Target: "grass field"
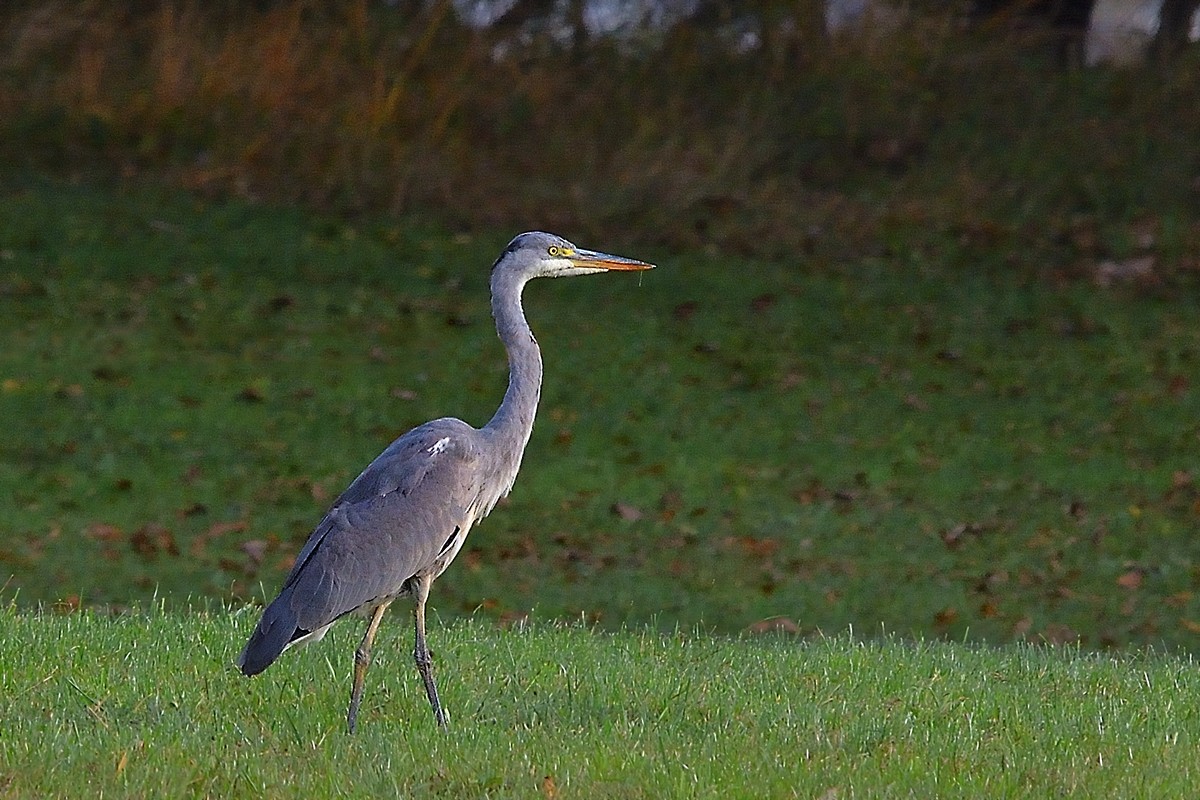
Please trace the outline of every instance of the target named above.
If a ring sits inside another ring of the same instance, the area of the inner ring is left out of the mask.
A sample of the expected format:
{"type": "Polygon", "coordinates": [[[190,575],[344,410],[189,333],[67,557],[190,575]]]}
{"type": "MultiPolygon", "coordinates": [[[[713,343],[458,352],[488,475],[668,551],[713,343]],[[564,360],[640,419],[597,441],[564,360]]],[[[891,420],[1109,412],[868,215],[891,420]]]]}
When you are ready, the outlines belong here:
{"type": "Polygon", "coordinates": [[[819,3],[760,2],[762,48],[730,48],[725,25],[622,40],[466,30],[443,3],[93,3],[65,15],[59,2],[30,0],[0,11],[0,549],[0,797],[196,797],[1194,797],[1198,774],[1200,603],[1200,249],[1196,54],[1142,69],[1058,70],[1030,38],[965,30],[946,4],[923,4],[902,28],[810,37],[819,3]],[[653,273],[534,283],[525,304],[547,361],[540,415],[514,492],[473,535],[431,597],[430,639],[452,728],[437,732],[414,671],[406,614],[392,613],[379,636],[357,737],[343,734],[352,652],[362,628],[349,622],[250,681],[231,662],[315,522],[343,486],[398,433],[438,415],[485,423],[505,390],[506,365],[488,313],[487,267],[519,226],[547,227],[589,246],[658,262],[653,273]]]}
{"type": "Polygon", "coordinates": [[[357,736],[343,731],[351,651],[358,633],[340,625],[325,641],[292,654],[254,681],[242,678],[230,664],[254,618],[248,612],[45,616],[0,610],[0,706],[6,725],[0,741],[0,797],[524,797],[650,798],[665,797],[1093,797],[1160,798],[1192,796],[1200,771],[1200,674],[1191,660],[1155,655],[1112,657],[1021,645],[1002,649],[837,637],[800,643],[789,637],[734,638],[642,632],[599,633],[578,627],[539,626],[503,632],[486,621],[462,621],[432,633],[440,681],[452,717],[449,732],[437,731],[410,659],[409,628],[396,613],[381,632],[357,736]]]}
{"type": "MultiPolygon", "coordinates": [[[[646,623],[662,629],[880,631],[969,640],[1079,640],[1091,648],[1146,643],[1193,649],[1200,627],[1200,571],[1195,534],[1200,517],[1200,423],[1195,413],[1195,368],[1200,359],[1200,291],[1185,273],[1161,286],[1107,288],[919,255],[864,260],[816,273],[798,261],[770,263],[641,250],[627,253],[661,263],[653,273],[534,283],[525,302],[545,353],[547,374],[539,420],[514,494],[480,527],[433,596],[443,617],[580,619],[607,629],[646,623]]],[[[484,423],[503,393],[506,365],[487,310],[486,268],[509,236],[457,237],[437,228],[369,219],[347,222],[285,210],[32,181],[6,190],[0,213],[0,415],[8,425],[0,444],[0,566],[18,603],[115,604],[204,596],[237,601],[272,592],[326,503],[395,435],[424,419],[449,414],[484,423]]],[[[620,242],[582,242],[622,253],[620,242]]]]}

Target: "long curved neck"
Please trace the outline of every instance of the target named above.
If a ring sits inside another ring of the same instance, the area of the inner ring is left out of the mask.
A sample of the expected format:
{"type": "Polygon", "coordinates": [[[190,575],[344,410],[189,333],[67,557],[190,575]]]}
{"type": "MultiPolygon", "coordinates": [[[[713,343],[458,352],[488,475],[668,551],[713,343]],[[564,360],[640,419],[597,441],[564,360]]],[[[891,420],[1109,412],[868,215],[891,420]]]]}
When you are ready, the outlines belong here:
{"type": "Polygon", "coordinates": [[[526,280],[522,277],[498,269],[493,271],[491,280],[492,308],[499,337],[506,347],[510,371],[509,384],[502,403],[483,430],[511,447],[515,453],[519,464],[521,454],[531,435],[539,397],[543,371],[540,350],[525,318],[521,303],[521,294],[526,280]]]}

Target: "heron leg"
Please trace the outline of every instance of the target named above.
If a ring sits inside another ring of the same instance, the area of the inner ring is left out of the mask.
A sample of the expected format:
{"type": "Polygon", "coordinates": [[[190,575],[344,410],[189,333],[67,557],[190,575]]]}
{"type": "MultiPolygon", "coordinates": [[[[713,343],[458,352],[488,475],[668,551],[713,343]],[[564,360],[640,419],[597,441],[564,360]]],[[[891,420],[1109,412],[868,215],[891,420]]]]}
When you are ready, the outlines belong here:
{"type": "Polygon", "coordinates": [[[373,612],[363,638],[355,654],[354,674],[350,704],[347,716],[348,729],[351,734],[355,733],[357,717],[362,697],[364,680],[371,661],[371,648],[384,613],[392,601],[388,600],[377,606],[373,612]]]}
{"type": "Polygon", "coordinates": [[[434,579],[431,575],[413,577],[415,633],[414,659],[422,680],[437,723],[442,728],[447,728],[447,719],[439,698],[432,671],[432,659],[426,643],[425,632],[425,605],[434,579]]]}

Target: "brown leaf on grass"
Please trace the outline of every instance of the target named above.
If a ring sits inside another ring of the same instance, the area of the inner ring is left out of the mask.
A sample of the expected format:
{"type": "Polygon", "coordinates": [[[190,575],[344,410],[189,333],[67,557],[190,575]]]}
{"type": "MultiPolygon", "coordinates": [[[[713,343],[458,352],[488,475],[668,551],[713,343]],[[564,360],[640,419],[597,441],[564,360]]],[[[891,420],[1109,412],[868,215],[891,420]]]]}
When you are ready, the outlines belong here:
{"type": "Polygon", "coordinates": [[[130,385],[130,379],[127,374],[113,367],[106,365],[102,365],[92,369],[92,376],[96,379],[100,381],[113,384],[124,387],[130,385]]]}
{"type": "Polygon", "coordinates": [[[685,301],[676,305],[673,311],[674,317],[680,321],[687,321],[693,316],[698,309],[699,305],[696,301],[685,301]]]}
{"type": "Polygon", "coordinates": [[[983,577],[976,585],[976,590],[982,593],[993,593],[1009,581],[1009,573],[1005,570],[997,570],[986,573],[983,577]]]}
{"type": "Polygon", "coordinates": [[[466,566],[469,571],[473,573],[479,572],[483,567],[484,562],[481,551],[476,548],[472,548],[465,553],[464,560],[466,566]]]}
{"type": "Polygon", "coordinates": [[[934,618],[934,624],[938,627],[946,627],[957,621],[959,614],[958,610],[952,607],[947,607],[935,613],[934,618]]]}
{"type": "Polygon", "coordinates": [[[1043,640],[1052,645],[1057,645],[1074,643],[1079,641],[1080,637],[1079,633],[1075,631],[1065,624],[1057,623],[1050,623],[1043,630],[1040,635],[1043,640]]]}
{"type": "Polygon", "coordinates": [[[81,384],[75,383],[57,387],[54,392],[54,396],[59,399],[77,399],[82,397],[85,392],[81,384]]]}
{"type": "Polygon", "coordinates": [[[505,609],[499,615],[496,620],[496,626],[504,630],[512,630],[521,631],[525,630],[529,622],[529,613],[505,609]]]}
{"type": "Polygon", "coordinates": [[[631,505],[621,502],[617,502],[611,506],[610,511],[624,520],[629,521],[637,521],[642,519],[644,515],[642,511],[631,505]]]}
{"type": "Polygon", "coordinates": [[[146,559],[151,559],[161,552],[174,556],[180,554],[171,531],[163,526],[156,523],[149,523],[141,527],[130,535],[129,541],[134,552],[146,559]]]}
{"type": "Polygon", "coordinates": [[[261,389],[252,385],[243,388],[236,396],[238,400],[249,403],[262,403],[265,399],[265,395],[261,389]]]}
{"type": "Polygon", "coordinates": [[[1136,590],[1141,587],[1144,579],[1144,571],[1137,569],[1131,569],[1119,576],[1116,581],[1118,585],[1127,590],[1132,591],[1136,590]]]}
{"type": "Polygon", "coordinates": [[[801,372],[789,371],[781,375],[779,382],[779,388],[786,391],[797,387],[803,382],[804,378],[801,372]]]}
{"type": "Polygon", "coordinates": [[[1193,593],[1185,590],[1173,594],[1165,598],[1164,602],[1169,606],[1175,608],[1181,608],[1186,606],[1193,600],[1193,593]]]}
{"type": "Polygon", "coordinates": [[[972,522],[968,523],[960,523],[944,531],[939,535],[943,542],[948,548],[953,549],[959,546],[966,535],[977,535],[983,533],[985,526],[979,523],[972,522]]]}
{"type": "Polygon", "coordinates": [[[1130,284],[1134,283],[1146,285],[1155,283],[1159,280],[1155,272],[1156,260],[1151,254],[1122,260],[1109,260],[1099,263],[1095,268],[1093,278],[1097,285],[1103,287],[1109,287],[1115,284],[1130,284]]]}
{"type": "Polygon", "coordinates": [[[745,629],[749,632],[755,634],[775,633],[798,634],[801,632],[800,626],[788,617],[779,616],[765,619],[753,623],[745,629]]]}
{"type": "Polygon", "coordinates": [[[660,498],[658,502],[659,519],[663,522],[671,522],[683,506],[683,498],[682,493],[675,489],[668,489],[660,498]]]}
{"type": "Polygon", "coordinates": [[[85,529],[85,535],[98,541],[105,542],[116,542],[124,539],[124,535],[120,528],[106,523],[91,523],[85,529]]]}
{"type": "Polygon", "coordinates": [[[547,774],[543,778],[541,788],[543,796],[549,800],[555,800],[558,796],[558,792],[555,780],[552,775],[547,774]]]}
{"type": "Polygon", "coordinates": [[[757,296],[751,300],[750,305],[751,310],[757,313],[765,312],[775,305],[777,301],[776,295],[772,293],[765,293],[757,296]]]}
{"type": "Polygon", "coordinates": [[[81,600],[78,594],[69,594],[53,604],[53,609],[56,614],[68,614],[77,611],[81,606],[81,600]]]}
{"type": "Polygon", "coordinates": [[[202,503],[195,502],[175,513],[181,519],[206,514],[208,510],[207,506],[202,503]]]}
{"type": "Polygon", "coordinates": [[[324,503],[329,500],[331,493],[324,483],[314,481],[309,484],[310,494],[313,500],[319,503],[324,503]]]}
{"type": "Polygon", "coordinates": [[[749,536],[725,537],[722,541],[722,545],[727,549],[736,549],[747,555],[755,558],[766,559],[772,556],[779,550],[780,544],[777,540],[769,538],[757,538],[749,536]]]}
{"type": "Polygon", "coordinates": [[[216,522],[206,531],[195,538],[192,542],[189,550],[191,557],[200,558],[204,556],[207,546],[213,541],[229,534],[246,530],[248,524],[245,520],[232,522],[216,522]]]}
{"type": "Polygon", "coordinates": [[[268,546],[268,542],[260,539],[246,541],[242,543],[240,548],[248,557],[251,569],[256,569],[263,562],[268,546]]]}
{"type": "Polygon", "coordinates": [[[805,486],[792,491],[791,497],[802,505],[811,505],[817,502],[829,498],[829,492],[819,479],[814,478],[805,486]]]}

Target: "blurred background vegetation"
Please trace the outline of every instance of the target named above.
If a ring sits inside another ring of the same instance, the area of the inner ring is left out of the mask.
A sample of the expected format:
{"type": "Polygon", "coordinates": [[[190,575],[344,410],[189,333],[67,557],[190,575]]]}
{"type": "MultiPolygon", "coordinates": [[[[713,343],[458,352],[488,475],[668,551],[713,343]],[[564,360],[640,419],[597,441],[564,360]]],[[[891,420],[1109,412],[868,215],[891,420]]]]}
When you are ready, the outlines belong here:
{"type": "MultiPolygon", "coordinates": [[[[23,600],[123,604],[161,592],[247,599],[273,589],[328,501],[394,434],[444,413],[482,423],[502,394],[504,372],[479,274],[511,234],[534,227],[663,264],[635,291],[619,279],[539,288],[536,319],[550,367],[528,466],[509,505],[488,522],[435,592],[443,610],[510,621],[534,611],[606,624],[708,625],[723,630],[891,629],[942,636],[1192,646],[1200,632],[1200,472],[1195,367],[1200,355],[1200,60],[1187,31],[1195,2],[1163,4],[1160,32],[1123,65],[1096,61],[1079,4],[734,2],[216,2],[15,0],[0,8],[0,417],[17,421],[0,441],[1,573],[23,600]]],[[[1110,7],[1085,2],[1085,23],[1110,7]]]]}
{"type": "MultiPolygon", "coordinates": [[[[33,168],[70,176],[159,182],[204,194],[308,206],[343,214],[371,212],[427,216],[463,229],[544,227],[610,243],[649,242],[766,256],[803,252],[809,264],[828,266],[888,249],[959,248],[964,268],[996,256],[1041,272],[1086,270],[1097,258],[1129,255],[1149,226],[1162,233],[1160,268],[1188,267],[1198,233],[1191,221],[1200,189],[1200,68],[1177,23],[1160,27],[1158,55],[1118,67],[1081,68],[1079,16],[1086,22],[1092,2],[888,3],[749,0],[738,2],[588,2],[581,0],[455,3],[445,0],[258,2],[71,2],[16,0],[0,10],[0,151],[5,169],[33,168]]],[[[1190,19],[1195,1],[1166,0],[1163,19],[1190,19]]]]}

